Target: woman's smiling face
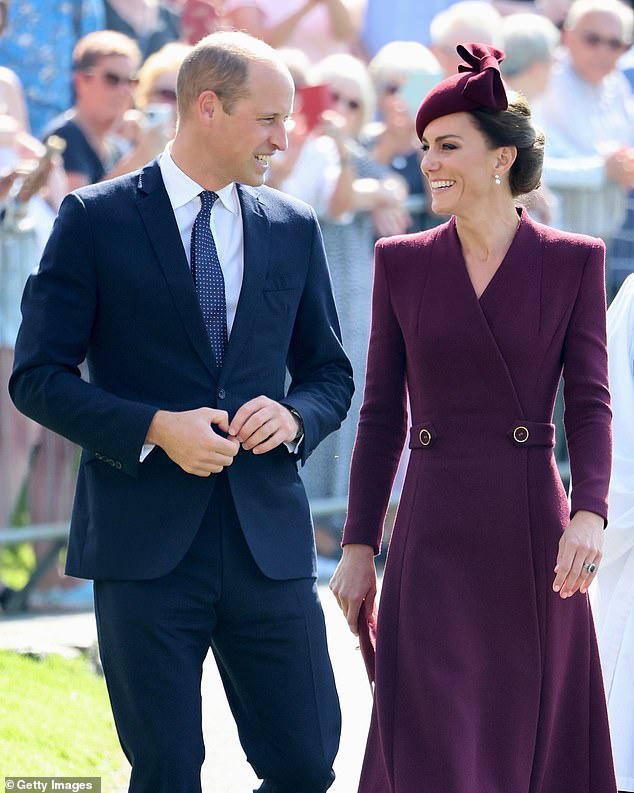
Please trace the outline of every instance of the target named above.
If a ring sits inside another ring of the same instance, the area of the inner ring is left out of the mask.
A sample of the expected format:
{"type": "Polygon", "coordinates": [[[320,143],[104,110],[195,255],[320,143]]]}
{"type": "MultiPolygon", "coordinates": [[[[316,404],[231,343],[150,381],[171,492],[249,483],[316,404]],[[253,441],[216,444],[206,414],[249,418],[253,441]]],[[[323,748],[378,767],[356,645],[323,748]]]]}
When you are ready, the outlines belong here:
{"type": "Polygon", "coordinates": [[[477,203],[488,202],[492,190],[499,189],[494,179],[499,150],[490,147],[488,140],[478,128],[471,115],[465,111],[440,117],[430,122],[424,131],[422,142],[423,154],[421,168],[429,184],[433,211],[439,214],[452,214],[459,215],[470,210],[477,203]]]}

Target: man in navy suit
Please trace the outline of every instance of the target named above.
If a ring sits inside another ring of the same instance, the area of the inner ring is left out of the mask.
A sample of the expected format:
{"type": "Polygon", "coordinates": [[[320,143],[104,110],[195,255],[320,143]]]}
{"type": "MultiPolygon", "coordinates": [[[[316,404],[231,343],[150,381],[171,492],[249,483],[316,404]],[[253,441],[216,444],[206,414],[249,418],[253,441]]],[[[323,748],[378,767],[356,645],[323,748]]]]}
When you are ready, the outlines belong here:
{"type": "Polygon", "coordinates": [[[343,351],[320,232],[310,206],[263,186],[270,156],[287,147],[284,123],[292,109],[294,83],[273,49],[243,33],[216,33],[202,40],[183,63],[178,79],[179,126],[175,139],[158,160],[135,173],[76,191],[65,198],[39,269],[27,284],[10,393],[20,411],[83,446],[67,561],[67,573],[95,580],[95,604],[102,660],[120,741],[132,767],[130,793],[199,793],[203,749],[199,679],[207,648],[212,647],[247,758],[269,793],[321,793],[331,786],[340,728],[340,713],[315,584],[315,552],[309,508],[297,469],[319,442],[342,423],[353,392],[351,367],[343,351]],[[222,270],[225,292],[202,295],[198,271],[212,247],[222,270]],[[209,303],[222,299],[227,345],[217,351],[218,327],[209,325],[209,303]],[[86,358],[91,382],[80,379],[79,366],[86,358]],[[208,192],[213,196],[211,214],[201,223],[208,192]]]}

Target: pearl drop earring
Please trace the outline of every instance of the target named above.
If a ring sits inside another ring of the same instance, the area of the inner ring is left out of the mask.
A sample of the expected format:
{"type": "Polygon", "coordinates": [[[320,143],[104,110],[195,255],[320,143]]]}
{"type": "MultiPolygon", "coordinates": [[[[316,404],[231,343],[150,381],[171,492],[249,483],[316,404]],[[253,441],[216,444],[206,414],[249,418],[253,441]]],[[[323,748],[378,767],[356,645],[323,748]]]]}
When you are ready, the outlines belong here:
{"type": "Polygon", "coordinates": [[[499,186],[501,183],[500,175],[496,173],[494,176],[494,178],[495,184],[499,186]]]}

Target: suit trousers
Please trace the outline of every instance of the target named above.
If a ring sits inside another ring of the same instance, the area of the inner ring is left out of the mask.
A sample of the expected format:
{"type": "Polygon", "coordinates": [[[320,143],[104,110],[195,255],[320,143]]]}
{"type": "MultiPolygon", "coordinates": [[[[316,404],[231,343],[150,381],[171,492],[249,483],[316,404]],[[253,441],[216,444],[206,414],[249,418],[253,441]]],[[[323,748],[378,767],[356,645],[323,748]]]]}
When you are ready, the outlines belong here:
{"type": "Polygon", "coordinates": [[[120,743],[132,767],[129,793],[201,793],[200,772],[204,757],[201,698],[202,665],[211,646],[246,756],[265,789],[281,793],[324,793],[335,778],[331,767],[339,745],[340,709],[327,647],[324,620],[314,578],[275,581],[263,575],[252,558],[239,524],[225,473],[217,475],[213,496],[195,540],[180,563],[166,576],[151,580],[95,581],[95,606],[101,657],[120,743]]]}

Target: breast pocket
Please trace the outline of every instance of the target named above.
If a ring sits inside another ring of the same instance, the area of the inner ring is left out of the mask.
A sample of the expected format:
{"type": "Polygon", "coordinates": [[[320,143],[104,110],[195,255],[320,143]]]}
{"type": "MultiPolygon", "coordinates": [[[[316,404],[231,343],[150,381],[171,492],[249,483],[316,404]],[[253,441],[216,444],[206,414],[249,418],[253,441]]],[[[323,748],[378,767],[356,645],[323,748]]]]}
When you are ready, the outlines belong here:
{"type": "Polygon", "coordinates": [[[303,286],[303,280],[297,273],[288,273],[286,274],[273,274],[266,278],[264,283],[263,290],[265,292],[284,291],[301,289],[303,286]]]}
{"type": "Polygon", "coordinates": [[[289,344],[302,293],[303,285],[301,278],[295,274],[270,276],[265,282],[262,292],[262,296],[254,315],[254,331],[260,344],[270,352],[274,350],[285,351],[289,344]]]}

